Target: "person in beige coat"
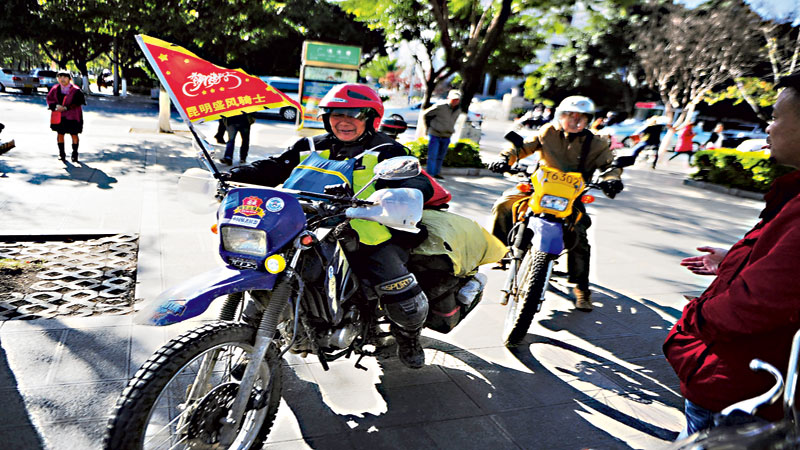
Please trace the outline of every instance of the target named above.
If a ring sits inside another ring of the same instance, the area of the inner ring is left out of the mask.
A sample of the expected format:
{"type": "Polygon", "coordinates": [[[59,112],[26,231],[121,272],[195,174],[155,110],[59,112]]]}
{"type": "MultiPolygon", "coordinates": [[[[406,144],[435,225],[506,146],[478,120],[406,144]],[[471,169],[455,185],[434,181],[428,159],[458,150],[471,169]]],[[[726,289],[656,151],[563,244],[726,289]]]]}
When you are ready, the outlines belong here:
{"type": "MultiPolygon", "coordinates": [[[[566,172],[581,172],[585,181],[590,182],[595,171],[600,169],[603,173],[600,185],[604,193],[611,198],[623,190],[623,185],[620,179],[622,169],[613,168],[614,153],[609,147],[609,143],[606,139],[596,136],[586,128],[596,110],[594,104],[589,98],[581,96],[572,96],[564,99],[557,108],[553,121],[540,127],[537,133],[527,138],[522,148],[518,149],[512,147],[500,153],[502,160],[489,165],[490,170],[501,173],[507,171],[514,163],[535,153],[541,155],[539,163],[566,172]],[[588,150],[582,162],[584,142],[590,138],[588,150]]],[[[593,309],[590,297],[589,280],[590,247],[586,232],[592,221],[584,213],[582,219],[576,224],[577,244],[568,251],[568,266],[569,282],[576,285],[573,291],[575,296],[577,309],[588,312],[593,309]]],[[[508,245],[508,235],[513,224],[512,207],[515,202],[531,194],[520,191],[515,187],[506,191],[494,204],[492,210],[492,233],[502,241],[508,245]]],[[[575,208],[585,212],[583,204],[576,201],[575,208]]]]}
{"type": "Polygon", "coordinates": [[[459,107],[461,95],[458,91],[452,90],[448,95],[446,101],[437,103],[422,112],[422,118],[425,124],[429,138],[428,147],[427,164],[426,168],[428,173],[435,178],[442,179],[440,173],[443,162],[447,152],[451,137],[455,130],[455,123],[461,112],[459,107]]]}

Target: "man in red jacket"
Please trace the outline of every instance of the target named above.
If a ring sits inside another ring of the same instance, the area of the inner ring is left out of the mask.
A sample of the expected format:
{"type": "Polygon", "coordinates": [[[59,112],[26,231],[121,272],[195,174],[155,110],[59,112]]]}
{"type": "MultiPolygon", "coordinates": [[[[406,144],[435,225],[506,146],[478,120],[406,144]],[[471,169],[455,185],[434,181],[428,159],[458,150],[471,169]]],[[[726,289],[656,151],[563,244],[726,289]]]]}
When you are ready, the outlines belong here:
{"type": "MultiPolygon", "coordinates": [[[[800,260],[800,171],[796,170],[776,180],[766,197],[766,206],[760,215],[761,221],[728,251],[709,247],[697,248],[708,254],[684,259],[681,263],[694,273],[717,277],[701,296],[690,301],[663,344],[663,351],[679,378],[681,391],[685,398],[687,426],[681,436],[714,426],[713,414],[736,402],[767,392],[774,382],[768,374],[752,372],[748,366],[753,357],[765,360],[786,374],[792,338],[800,326],[800,278],[797,274],[797,265],[800,260]]],[[[783,87],[774,106],[773,121],[767,129],[772,159],[778,163],[800,169],[800,80],[799,73],[782,79],[778,86],[783,87]]],[[[767,419],[777,420],[782,417],[780,406],[776,404],[757,413],[767,419]]]]}

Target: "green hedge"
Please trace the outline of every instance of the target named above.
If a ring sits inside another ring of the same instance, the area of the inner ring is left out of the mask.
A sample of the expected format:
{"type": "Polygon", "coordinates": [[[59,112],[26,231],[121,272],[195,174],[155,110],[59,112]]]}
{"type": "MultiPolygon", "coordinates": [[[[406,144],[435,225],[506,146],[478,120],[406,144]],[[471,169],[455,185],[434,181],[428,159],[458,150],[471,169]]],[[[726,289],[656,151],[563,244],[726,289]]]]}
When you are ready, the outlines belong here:
{"type": "MultiPolygon", "coordinates": [[[[463,139],[449,145],[447,153],[443,162],[444,167],[483,168],[487,166],[481,160],[479,152],[479,145],[472,141],[467,139],[463,139]]],[[[415,156],[420,159],[420,161],[423,165],[427,162],[428,144],[428,139],[424,137],[404,144],[411,152],[415,156]]]]}
{"type": "Polygon", "coordinates": [[[692,179],[708,182],[734,188],[758,192],[767,192],[774,179],[792,171],[794,169],[771,162],[766,152],[742,152],[727,148],[698,151],[695,155],[691,165],[697,168],[697,172],[691,175],[692,179]]]}

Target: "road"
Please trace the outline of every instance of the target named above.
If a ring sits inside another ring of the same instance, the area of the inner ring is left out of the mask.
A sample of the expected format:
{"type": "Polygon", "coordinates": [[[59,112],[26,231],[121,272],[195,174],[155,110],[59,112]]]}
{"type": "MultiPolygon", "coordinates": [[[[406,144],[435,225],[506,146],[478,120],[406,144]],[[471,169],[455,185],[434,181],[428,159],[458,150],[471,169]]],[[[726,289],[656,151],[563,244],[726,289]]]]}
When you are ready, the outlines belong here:
{"type": "MultiPolygon", "coordinates": [[[[600,196],[588,209],[594,223],[589,236],[592,247],[592,285],[596,308],[591,314],[576,312],[563,280],[556,279],[523,345],[509,351],[499,339],[506,308],[498,303],[504,273],[486,269],[489,280],[482,302],[462,324],[448,335],[425,331],[426,367],[418,371],[406,370],[395,359],[363,361],[370,371],[355,370],[352,360],[336,361],[326,373],[314,358],[287,357],[287,385],[276,424],[266,448],[537,448],[560,449],[597,448],[656,448],[675,436],[683,422],[677,380],[659,350],[664,337],[685,303],[684,295],[698,294],[711,280],[690,274],[677,264],[698,245],[730,246],[755,222],[762,202],[725,196],[684,186],[685,163],[676,160],[656,170],[634,166],[624,174],[626,190],[613,201],[600,196]]],[[[151,103],[90,97],[79,165],[58,162],[54,136],[48,129],[43,97],[0,94],[0,119],[7,127],[2,135],[15,138],[18,147],[0,157],[0,235],[96,232],[140,234],[137,298],[152,298],[164,289],[218,264],[216,237],[207,231],[213,217],[187,209],[188,197],[176,190],[176,177],[186,168],[198,166],[187,133],[155,134],[155,106],[151,103]]],[[[154,349],[193,324],[157,329],[133,326],[128,315],[97,318],[0,322],[0,397],[8,407],[0,415],[0,439],[7,443],[39,443],[16,448],[97,448],[107,413],[127,380],[154,349]]],[[[494,198],[516,181],[498,176],[448,175],[444,185],[454,194],[451,210],[485,224],[494,198]]],[[[273,154],[296,139],[292,126],[281,121],[259,121],[253,128],[253,156],[273,154]]],[[[484,124],[481,153],[491,156],[499,151],[508,122],[488,121],[484,124]]],[[[202,127],[208,137],[216,130],[212,125],[202,127]]]]}

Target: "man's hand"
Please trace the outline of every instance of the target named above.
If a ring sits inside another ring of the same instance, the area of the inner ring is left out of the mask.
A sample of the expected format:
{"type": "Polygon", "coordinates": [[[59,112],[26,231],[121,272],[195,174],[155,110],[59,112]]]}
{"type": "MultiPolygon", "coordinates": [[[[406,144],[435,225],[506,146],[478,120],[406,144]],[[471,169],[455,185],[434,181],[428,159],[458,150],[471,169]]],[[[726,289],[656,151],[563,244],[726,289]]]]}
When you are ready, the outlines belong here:
{"type": "Polygon", "coordinates": [[[716,248],[704,246],[696,248],[698,251],[705,252],[709,254],[685,258],[681,262],[680,264],[692,272],[699,275],[716,275],[718,271],[719,265],[728,252],[727,250],[720,248],[716,248]]]}
{"type": "Polygon", "coordinates": [[[599,182],[599,187],[607,197],[613,199],[619,193],[623,190],[624,186],[621,180],[607,180],[599,182]]]}
{"type": "Polygon", "coordinates": [[[503,159],[503,160],[490,163],[488,167],[491,171],[497,173],[501,173],[508,172],[511,168],[508,162],[508,159],[503,159]]]}

